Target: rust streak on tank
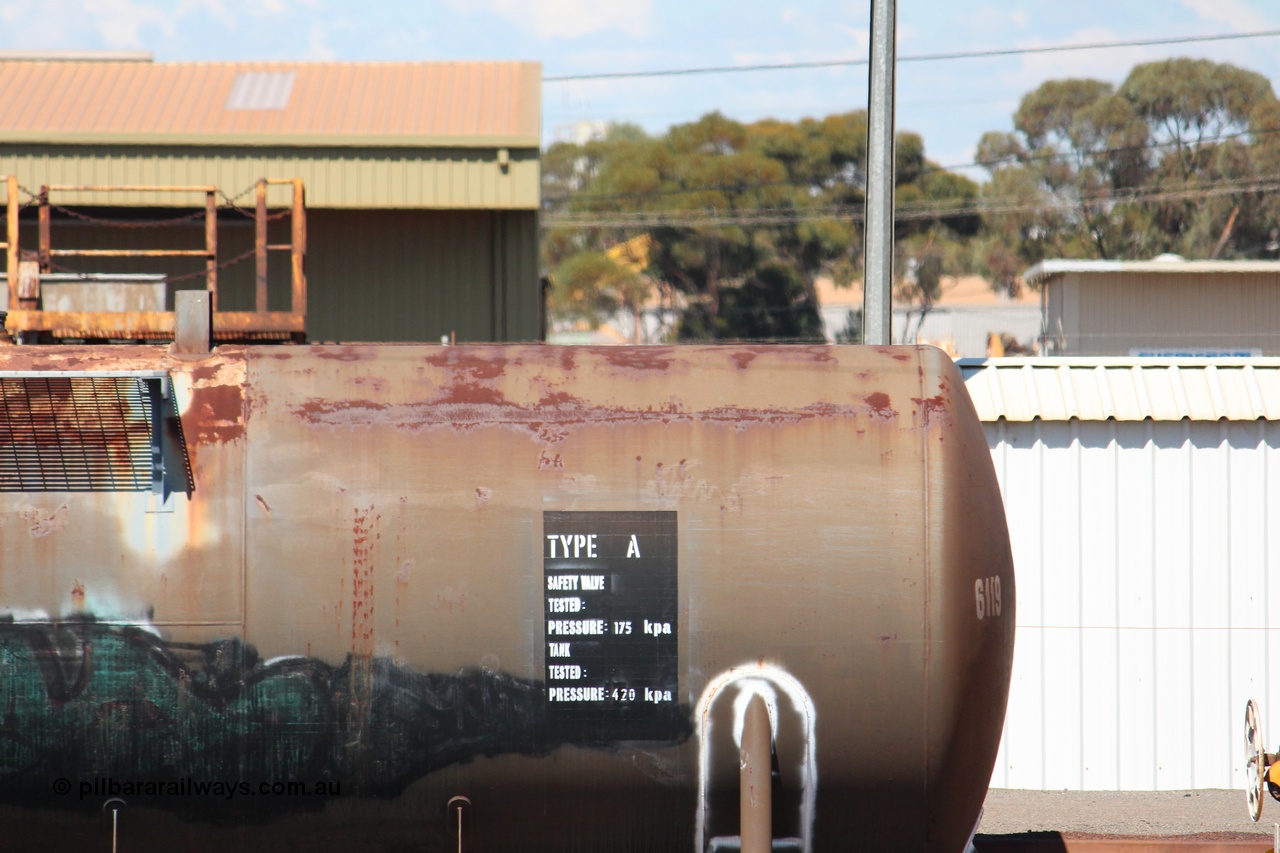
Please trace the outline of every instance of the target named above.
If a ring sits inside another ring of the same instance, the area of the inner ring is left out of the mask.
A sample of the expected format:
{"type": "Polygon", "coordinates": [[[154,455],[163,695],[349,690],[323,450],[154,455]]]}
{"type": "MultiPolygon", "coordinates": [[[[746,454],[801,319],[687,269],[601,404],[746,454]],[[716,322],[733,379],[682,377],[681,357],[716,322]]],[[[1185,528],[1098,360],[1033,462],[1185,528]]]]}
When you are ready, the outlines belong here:
{"type": "Polygon", "coordinates": [[[562,408],[576,405],[582,406],[580,399],[566,392],[560,391],[554,391],[546,394],[538,400],[537,407],[542,408],[553,407],[562,408]]]}
{"type": "MultiPolygon", "coordinates": [[[[830,346],[823,344],[796,346],[790,346],[782,348],[782,354],[796,353],[807,357],[807,361],[820,363],[829,362],[834,363],[838,361],[830,346]]],[[[769,351],[769,348],[762,348],[762,351],[769,351]]]]}
{"type": "Polygon", "coordinates": [[[571,372],[575,369],[576,363],[576,347],[568,346],[560,346],[551,348],[557,354],[560,368],[567,372],[571,372]]]}
{"type": "Polygon", "coordinates": [[[665,371],[669,369],[672,363],[674,354],[671,347],[621,347],[617,348],[605,347],[598,350],[611,365],[621,368],[637,370],[650,370],[665,371]]]}
{"type": "Polygon", "coordinates": [[[883,392],[875,392],[866,396],[865,400],[867,404],[873,411],[876,416],[884,419],[888,419],[896,416],[897,412],[891,406],[891,401],[888,395],[883,392]]]}
{"type": "Polygon", "coordinates": [[[357,425],[363,422],[374,423],[374,413],[381,412],[389,408],[389,404],[376,402],[371,400],[339,400],[311,399],[298,406],[295,410],[295,414],[303,419],[314,423],[332,426],[357,425]],[[343,417],[344,412],[350,416],[343,417]],[[363,421],[359,416],[365,415],[363,421]]]}
{"type": "Polygon", "coordinates": [[[54,347],[6,347],[3,351],[3,369],[16,371],[33,370],[83,370],[87,371],[106,370],[151,369],[166,356],[167,347],[127,345],[106,347],[69,345],[54,347]]]}
{"type": "Polygon", "coordinates": [[[448,369],[452,371],[465,371],[475,379],[497,379],[503,375],[510,360],[504,357],[497,356],[483,357],[465,347],[447,347],[424,358],[425,362],[436,367],[448,369]]]}
{"type": "Polygon", "coordinates": [[[373,505],[363,509],[353,509],[351,628],[352,652],[364,656],[371,655],[373,651],[373,604],[374,584],[373,579],[374,561],[373,554],[375,545],[380,538],[378,527],[380,515],[375,514],[373,505]]]}
{"type": "Polygon", "coordinates": [[[191,370],[191,403],[182,417],[184,430],[193,440],[192,445],[225,443],[241,438],[245,431],[245,396],[243,363],[236,365],[215,362],[199,364],[191,370]]]}
{"type": "Polygon", "coordinates": [[[433,403],[445,405],[451,404],[503,406],[510,405],[501,392],[491,386],[475,382],[457,381],[448,386],[445,393],[435,399],[433,403]]]}
{"type": "Polygon", "coordinates": [[[923,425],[928,426],[934,418],[947,415],[950,410],[942,393],[928,398],[912,398],[912,402],[916,404],[920,412],[923,425]]]}
{"type": "Polygon", "coordinates": [[[351,381],[353,385],[365,388],[376,394],[381,393],[385,393],[387,389],[387,381],[381,377],[364,375],[353,377],[351,381]]]}
{"type": "Polygon", "coordinates": [[[183,417],[184,430],[195,438],[197,444],[213,444],[229,442],[242,437],[245,430],[244,415],[244,392],[242,386],[226,385],[218,385],[193,388],[191,405],[183,417]]]}
{"type": "Polygon", "coordinates": [[[355,347],[349,346],[314,346],[312,349],[317,358],[350,362],[358,361],[362,359],[362,355],[355,347]]]}
{"type": "Polygon", "coordinates": [[[904,363],[911,360],[911,355],[906,352],[903,352],[901,348],[897,347],[885,347],[876,347],[876,351],[881,354],[889,356],[895,360],[904,363]]]}
{"type": "Polygon", "coordinates": [[[838,360],[828,345],[788,345],[784,346],[770,345],[734,345],[729,356],[739,369],[746,369],[760,356],[787,361],[802,361],[812,363],[837,362],[838,360]]]}
{"type": "MultiPolygon", "coordinates": [[[[730,424],[741,430],[749,426],[793,424],[819,418],[855,418],[866,411],[866,407],[819,402],[795,409],[723,406],[699,411],[687,411],[672,403],[640,409],[565,403],[553,406],[521,406],[506,400],[498,391],[467,383],[465,394],[455,384],[447,394],[422,403],[387,404],[368,400],[339,400],[312,398],[294,407],[293,414],[313,424],[338,428],[385,427],[414,431],[436,428],[468,429],[478,426],[503,426],[524,430],[540,441],[553,442],[565,439],[567,432],[556,427],[659,424],[668,425],[699,423],[730,424]]],[[[866,399],[874,415],[887,420],[898,415],[888,404],[888,395],[872,394],[866,399]]]]}

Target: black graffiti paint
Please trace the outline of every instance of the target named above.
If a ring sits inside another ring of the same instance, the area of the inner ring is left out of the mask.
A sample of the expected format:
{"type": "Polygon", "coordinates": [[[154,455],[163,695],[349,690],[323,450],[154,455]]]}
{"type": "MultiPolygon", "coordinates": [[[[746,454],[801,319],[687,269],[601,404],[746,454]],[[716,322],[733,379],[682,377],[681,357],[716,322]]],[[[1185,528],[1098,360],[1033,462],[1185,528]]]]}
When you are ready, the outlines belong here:
{"type": "MultiPolygon", "coordinates": [[[[232,638],[199,644],[168,642],[148,630],[99,623],[82,617],[56,623],[20,623],[0,618],[0,798],[63,807],[86,806],[70,796],[56,796],[49,787],[54,780],[118,779],[137,785],[185,780],[330,783],[342,796],[395,797],[416,780],[449,765],[502,754],[545,755],[565,742],[546,720],[543,683],[474,667],[449,674],[422,674],[384,658],[349,656],[336,667],[307,656],[263,662],[254,647],[232,638]]],[[[149,803],[197,819],[241,819],[247,814],[264,816],[323,805],[317,799],[182,797],[165,796],[149,803]]],[[[672,742],[687,738],[691,731],[687,706],[684,724],[672,742]]]]}

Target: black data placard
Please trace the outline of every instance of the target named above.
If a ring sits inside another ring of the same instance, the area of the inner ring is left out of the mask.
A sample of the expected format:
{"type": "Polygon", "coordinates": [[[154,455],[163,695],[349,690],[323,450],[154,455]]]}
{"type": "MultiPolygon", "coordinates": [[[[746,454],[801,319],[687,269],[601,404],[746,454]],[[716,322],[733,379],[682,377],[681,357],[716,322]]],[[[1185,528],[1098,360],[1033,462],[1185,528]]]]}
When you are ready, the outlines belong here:
{"type": "Polygon", "coordinates": [[[549,511],[544,513],[544,614],[547,723],[564,740],[583,743],[608,743],[621,740],[673,740],[681,729],[678,678],[677,513],[669,511],[608,511],[586,512],[549,511]]]}

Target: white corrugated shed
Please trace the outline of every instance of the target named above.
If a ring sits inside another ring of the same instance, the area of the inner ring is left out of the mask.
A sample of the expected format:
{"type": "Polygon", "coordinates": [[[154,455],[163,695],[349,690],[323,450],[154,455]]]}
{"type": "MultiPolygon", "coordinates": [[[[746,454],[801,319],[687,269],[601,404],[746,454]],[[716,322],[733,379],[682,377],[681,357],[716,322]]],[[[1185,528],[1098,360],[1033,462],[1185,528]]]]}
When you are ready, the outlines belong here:
{"type": "Polygon", "coordinates": [[[961,362],[967,388],[982,421],[1081,420],[1155,421],[1280,419],[1280,358],[1232,359],[1155,359],[1059,358],[1021,359],[1012,358],[961,362]]]}
{"type": "Polygon", "coordinates": [[[1023,273],[1025,281],[1040,291],[1044,313],[1040,352],[1047,355],[1102,356],[1167,355],[1178,356],[1280,356],[1280,261],[1187,261],[1173,254],[1148,261],[1045,260],[1023,273]]]}
{"type": "Polygon", "coordinates": [[[1242,714],[1248,697],[1260,700],[1269,748],[1280,740],[1280,643],[1280,358],[1243,360],[1007,359],[960,363],[983,422],[1003,492],[1017,574],[1018,632],[1008,716],[992,785],[1006,788],[1100,790],[1159,790],[1243,786],[1242,714]]]}

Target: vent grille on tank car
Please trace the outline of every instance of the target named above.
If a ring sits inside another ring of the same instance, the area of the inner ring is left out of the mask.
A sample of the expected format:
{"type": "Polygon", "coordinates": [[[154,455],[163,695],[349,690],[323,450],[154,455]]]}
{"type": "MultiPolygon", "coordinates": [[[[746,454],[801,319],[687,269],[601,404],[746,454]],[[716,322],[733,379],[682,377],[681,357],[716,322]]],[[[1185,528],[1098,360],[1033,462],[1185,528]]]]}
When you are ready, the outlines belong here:
{"type": "Polygon", "coordinates": [[[178,418],[172,406],[168,377],[161,375],[5,375],[0,377],[0,492],[29,491],[95,492],[100,491],[166,492],[191,489],[190,468],[178,418]],[[166,467],[178,468],[166,477],[166,467]]]}

